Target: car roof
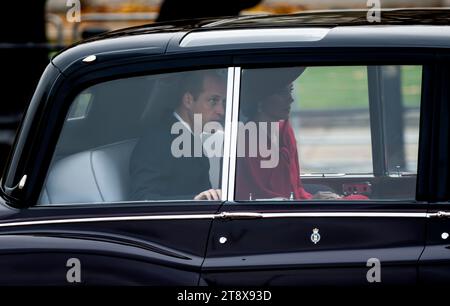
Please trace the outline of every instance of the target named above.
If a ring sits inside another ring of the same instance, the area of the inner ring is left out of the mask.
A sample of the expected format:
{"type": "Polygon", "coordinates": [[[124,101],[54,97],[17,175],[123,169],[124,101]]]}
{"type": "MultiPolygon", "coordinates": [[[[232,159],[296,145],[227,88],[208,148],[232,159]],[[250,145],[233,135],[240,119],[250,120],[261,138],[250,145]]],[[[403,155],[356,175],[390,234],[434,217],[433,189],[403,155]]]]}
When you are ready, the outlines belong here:
{"type": "Polygon", "coordinates": [[[368,10],[312,11],[286,15],[258,15],[187,20],[151,24],[117,30],[96,36],[80,42],[64,50],[51,60],[62,71],[72,64],[90,55],[102,56],[106,55],[123,56],[160,55],[165,53],[196,52],[207,51],[294,47],[423,47],[450,48],[450,9],[417,8],[419,9],[381,9],[380,22],[369,22],[367,18],[368,10]]]}

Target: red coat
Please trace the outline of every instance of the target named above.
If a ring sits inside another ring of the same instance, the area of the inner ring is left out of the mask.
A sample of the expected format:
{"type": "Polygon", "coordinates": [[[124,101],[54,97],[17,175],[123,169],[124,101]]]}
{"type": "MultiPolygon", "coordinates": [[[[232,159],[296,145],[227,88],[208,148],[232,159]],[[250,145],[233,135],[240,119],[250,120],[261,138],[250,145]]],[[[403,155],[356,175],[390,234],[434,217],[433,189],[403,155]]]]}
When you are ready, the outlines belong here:
{"type": "MultiPolygon", "coordinates": [[[[270,198],[282,197],[288,199],[293,191],[295,199],[311,199],[312,195],[304,190],[300,178],[300,171],[296,141],[292,127],[288,121],[280,121],[279,128],[279,161],[277,166],[273,168],[261,168],[261,160],[270,160],[270,157],[264,159],[260,156],[254,157],[239,157],[237,161],[236,178],[236,200],[248,200],[250,192],[253,199],[270,198]]],[[[246,148],[249,142],[246,140],[246,148]]]]}
{"type": "MultiPolygon", "coordinates": [[[[249,200],[251,192],[252,199],[284,198],[289,199],[292,191],[295,199],[312,199],[312,195],[304,189],[300,177],[300,170],[296,139],[290,122],[286,120],[279,123],[279,161],[277,166],[273,168],[261,168],[261,160],[270,160],[270,157],[264,159],[260,156],[254,157],[248,157],[248,141],[246,141],[246,157],[238,157],[237,161],[236,178],[236,200],[249,200]]],[[[367,199],[367,197],[360,195],[351,195],[344,198],[348,200],[367,199]]]]}

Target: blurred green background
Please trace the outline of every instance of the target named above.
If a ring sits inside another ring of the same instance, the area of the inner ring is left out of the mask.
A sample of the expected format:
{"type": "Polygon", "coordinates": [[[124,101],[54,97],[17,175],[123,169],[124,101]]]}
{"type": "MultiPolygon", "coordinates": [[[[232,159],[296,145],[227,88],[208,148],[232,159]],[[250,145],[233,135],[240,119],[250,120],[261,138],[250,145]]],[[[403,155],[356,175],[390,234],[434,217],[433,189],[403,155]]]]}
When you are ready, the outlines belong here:
{"type": "MultiPolygon", "coordinates": [[[[294,87],[294,95],[299,104],[299,108],[303,110],[311,110],[368,108],[368,99],[367,68],[364,66],[346,66],[344,67],[313,67],[306,69],[304,73],[298,78],[294,87]]],[[[403,100],[403,105],[407,107],[419,107],[420,103],[422,66],[401,66],[401,73],[402,92],[403,100]]]]}

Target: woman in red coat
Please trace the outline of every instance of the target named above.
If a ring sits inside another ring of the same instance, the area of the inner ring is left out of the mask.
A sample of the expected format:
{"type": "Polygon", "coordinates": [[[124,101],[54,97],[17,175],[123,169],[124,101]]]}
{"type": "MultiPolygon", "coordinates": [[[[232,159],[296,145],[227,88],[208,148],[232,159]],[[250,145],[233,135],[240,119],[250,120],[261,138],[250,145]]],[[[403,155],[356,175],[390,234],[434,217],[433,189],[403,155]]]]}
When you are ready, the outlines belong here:
{"type": "MultiPolygon", "coordinates": [[[[270,159],[270,157],[265,158],[261,156],[259,146],[256,151],[258,156],[250,157],[248,145],[252,143],[247,139],[239,144],[245,144],[245,157],[238,157],[236,173],[236,199],[240,200],[277,198],[298,200],[303,199],[339,199],[343,197],[331,192],[319,192],[313,195],[305,190],[300,178],[300,170],[296,139],[289,118],[292,101],[292,83],[304,70],[303,66],[295,68],[257,69],[245,71],[242,78],[241,111],[241,119],[244,115],[248,122],[255,122],[258,129],[258,139],[260,139],[260,133],[270,130],[270,124],[279,124],[279,136],[266,133],[267,143],[277,144],[279,148],[279,156],[278,163],[273,167],[265,168],[261,166],[261,161],[270,159]],[[269,126],[265,131],[260,128],[260,124],[269,126]]],[[[362,195],[350,195],[344,199],[368,199],[362,195]]]]}

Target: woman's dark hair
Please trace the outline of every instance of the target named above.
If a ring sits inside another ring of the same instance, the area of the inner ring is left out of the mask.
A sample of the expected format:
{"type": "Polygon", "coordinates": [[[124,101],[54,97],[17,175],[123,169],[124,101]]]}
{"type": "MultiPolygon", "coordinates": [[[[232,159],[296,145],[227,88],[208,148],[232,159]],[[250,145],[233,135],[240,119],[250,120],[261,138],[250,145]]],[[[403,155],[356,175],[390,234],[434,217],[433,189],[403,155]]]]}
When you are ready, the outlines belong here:
{"type": "Polygon", "coordinates": [[[255,116],[258,110],[259,103],[270,96],[278,92],[291,83],[301,75],[306,68],[304,67],[290,67],[288,68],[270,68],[248,69],[244,70],[241,82],[241,113],[248,118],[251,118],[255,116]]]}

